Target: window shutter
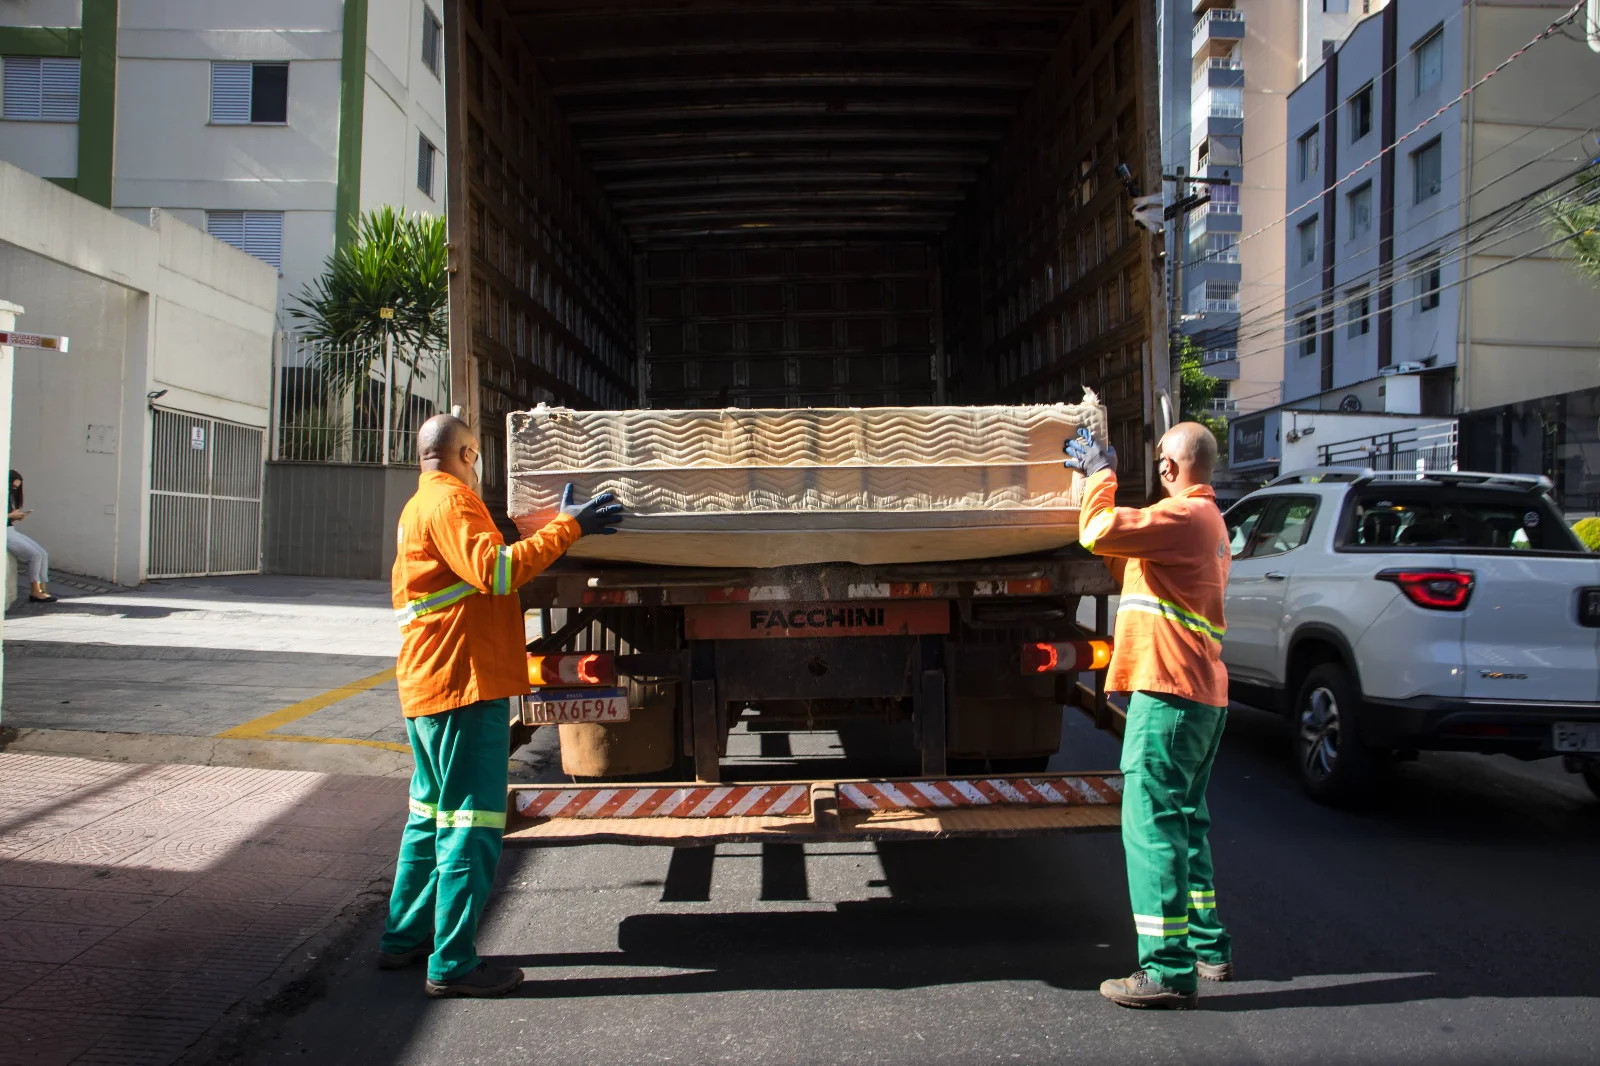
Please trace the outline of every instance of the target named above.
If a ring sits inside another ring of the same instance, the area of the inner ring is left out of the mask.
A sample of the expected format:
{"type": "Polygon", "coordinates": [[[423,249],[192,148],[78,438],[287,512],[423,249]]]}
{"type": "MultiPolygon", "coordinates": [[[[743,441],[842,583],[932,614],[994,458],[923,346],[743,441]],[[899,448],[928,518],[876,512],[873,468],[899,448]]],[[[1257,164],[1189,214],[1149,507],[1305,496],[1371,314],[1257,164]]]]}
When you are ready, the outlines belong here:
{"type": "Polygon", "coordinates": [[[261,260],[282,271],[283,212],[209,211],[206,216],[206,230],[208,234],[261,260]]]}
{"type": "Polygon", "coordinates": [[[3,110],[4,118],[10,120],[39,120],[41,112],[42,92],[42,60],[36,57],[21,57],[9,56],[4,58],[4,91],[3,110]]]}
{"type": "Polygon", "coordinates": [[[253,64],[246,62],[225,62],[217,61],[212,63],[211,111],[211,122],[215,124],[248,124],[251,120],[251,95],[253,64]]]}
{"type": "Polygon", "coordinates": [[[425,66],[436,75],[440,73],[440,44],[442,25],[430,9],[424,6],[423,13],[422,42],[422,60],[425,66]]]}
{"type": "Polygon", "coordinates": [[[41,62],[41,91],[40,118],[45,121],[76,122],[79,118],[80,74],[80,61],[75,58],[43,58],[41,62]]]}
{"type": "Polygon", "coordinates": [[[282,212],[244,212],[244,237],[243,250],[282,272],[282,248],[284,216],[282,212]]]}

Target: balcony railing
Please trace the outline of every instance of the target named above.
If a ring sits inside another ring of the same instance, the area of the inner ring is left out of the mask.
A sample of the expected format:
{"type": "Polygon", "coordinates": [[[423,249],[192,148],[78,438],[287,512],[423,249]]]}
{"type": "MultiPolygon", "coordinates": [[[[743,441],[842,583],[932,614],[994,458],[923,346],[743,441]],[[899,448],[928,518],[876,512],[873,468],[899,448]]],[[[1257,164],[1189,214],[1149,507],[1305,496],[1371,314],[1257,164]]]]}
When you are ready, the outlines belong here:
{"type": "Polygon", "coordinates": [[[1194,73],[1191,84],[1196,84],[1207,78],[1211,70],[1227,70],[1240,71],[1244,70],[1242,60],[1235,57],[1211,57],[1206,63],[1198,67],[1194,73]]]}
{"type": "Polygon", "coordinates": [[[1244,22],[1244,13],[1238,9],[1220,8],[1206,12],[1197,22],[1192,32],[1192,36],[1197,37],[1210,28],[1212,22],[1244,22]]]}
{"type": "Polygon", "coordinates": [[[1237,349],[1208,349],[1202,354],[1202,363],[1219,363],[1237,360],[1237,349]]]}
{"type": "Polygon", "coordinates": [[[1197,310],[1210,313],[1237,313],[1240,309],[1239,299],[1203,299],[1198,302],[1197,310]]]}
{"type": "Polygon", "coordinates": [[[1236,414],[1239,410],[1239,401],[1235,399],[1221,398],[1213,398],[1208,403],[1208,410],[1214,414],[1236,414]]]}

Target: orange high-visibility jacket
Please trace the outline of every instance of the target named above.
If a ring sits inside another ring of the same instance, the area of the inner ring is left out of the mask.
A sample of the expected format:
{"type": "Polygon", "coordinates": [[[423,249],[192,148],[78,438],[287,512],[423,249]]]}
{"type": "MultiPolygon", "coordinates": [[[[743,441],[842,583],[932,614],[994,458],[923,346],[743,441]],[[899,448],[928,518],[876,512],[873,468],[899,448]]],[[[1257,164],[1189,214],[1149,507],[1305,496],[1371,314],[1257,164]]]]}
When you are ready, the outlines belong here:
{"type": "Polygon", "coordinates": [[[526,694],[530,691],[523,621],[517,589],[556,561],[582,534],[575,519],[561,514],[531,537],[507,546],[481,499],[458,478],[431,470],[420,475],[418,490],[401,512],[397,533],[396,558],[392,574],[392,597],[403,638],[396,671],[402,708],[406,718],[437,714],[480,701],[526,694]]]}
{"type": "Polygon", "coordinates": [[[1196,486],[1142,509],[1115,507],[1117,480],[1114,471],[1106,470],[1089,477],[1080,514],[1080,541],[1090,552],[1126,562],[1106,689],[1116,692],[1146,691],[1177,696],[1220,708],[1228,704],[1226,669],[1219,658],[1225,627],[1223,604],[1231,560],[1228,534],[1210,486],[1196,486]]]}

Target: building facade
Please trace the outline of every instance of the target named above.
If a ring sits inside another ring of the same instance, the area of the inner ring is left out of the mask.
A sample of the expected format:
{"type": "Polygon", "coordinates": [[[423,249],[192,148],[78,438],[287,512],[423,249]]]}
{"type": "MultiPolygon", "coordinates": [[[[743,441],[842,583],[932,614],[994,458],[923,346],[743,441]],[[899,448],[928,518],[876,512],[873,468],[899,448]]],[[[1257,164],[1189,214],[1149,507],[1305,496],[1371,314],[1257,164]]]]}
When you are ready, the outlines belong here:
{"type": "Polygon", "coordinates": [[[1399,0],[1364,21],[1288,99],[1286,181],[1290,209],[1280,240],[1286,266],[1284,327],[1280,335],[1285,408],[1461,419],[1461,466],[1551,475],[1569,503],[1591,511],[1600,486],[1600,291],[1567,262],[1547,227],[1540,197],[1594,200],[1574,183],[1597,156],[1594,130],[1600,127],[1600,58],[1576,35],[1551,34],[1466,96],[1467,90],[1570,10],[1569,4],[1399,0]]]}
{"type": "Polygon", "coordinates": [[[1252,326],[1264,316],[1281,314],[1285,263],[1277,234],[1249,236],[1284,215],[1285,105],[1288,95],[1367,11],[1381,7],[1385,0],[1162,0],[1163,158],[1168,174],[1180,167],[1190,176],[1229,182],[1210,187],[1211,202],[1173,224],[1167,247],[1183,249],[1168,259],[1180,307],[1176,325],[1200,349],[1208,372],[1225,383],[1226,394],[1213,402],[1218,412],[1232,415],[1278,403],[1282,352],[1276,336],[1263,336],[1252,326]]]}
{"type": "Polygon", "coordinates": [[[290,326],[286,311],[291,299],[321,272],[326,258],[360,212],[381,204],[438,214],[444,203],[443,43],[436,0],[277,0],[269,4],[235,0],[15,0],[0,9],[0,73],[5,103],[0,119],[0,157],[132,219],[147,219],[153,207],[240,248],[279,269],[278,325],[290,326]]]}

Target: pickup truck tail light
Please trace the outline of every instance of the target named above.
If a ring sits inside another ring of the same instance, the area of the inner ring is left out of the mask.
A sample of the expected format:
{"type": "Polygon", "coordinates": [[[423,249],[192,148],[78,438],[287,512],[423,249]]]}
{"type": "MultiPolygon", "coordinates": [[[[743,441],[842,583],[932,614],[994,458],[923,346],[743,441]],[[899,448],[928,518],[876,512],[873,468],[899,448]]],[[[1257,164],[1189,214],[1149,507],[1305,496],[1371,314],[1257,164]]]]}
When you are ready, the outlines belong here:
{"type": "Polygon", "coordinates": [[[614,656],[610,653],[577,653],[546,656],[528,655],[528,673],[530,686],[610,686],[615,684],[616,675],[614,656]]]}
{"type": "Polygon", "coordinates": [[[1103,670],[1109,665],[1113,644],[1108,639],[1057,643],[1032,643],[1023,645],[1021,660],[1024,675],[1103,670]]]}
{"type": "Polygon", "coordinates": [[[1465,610],[1474,587],[1475,575],[1472,571],[1421,569],[1392,569],[1379,572],[1375,578],[1396,584],[1412,603],[1427,609],[1454,611],[1465,610]]]}

